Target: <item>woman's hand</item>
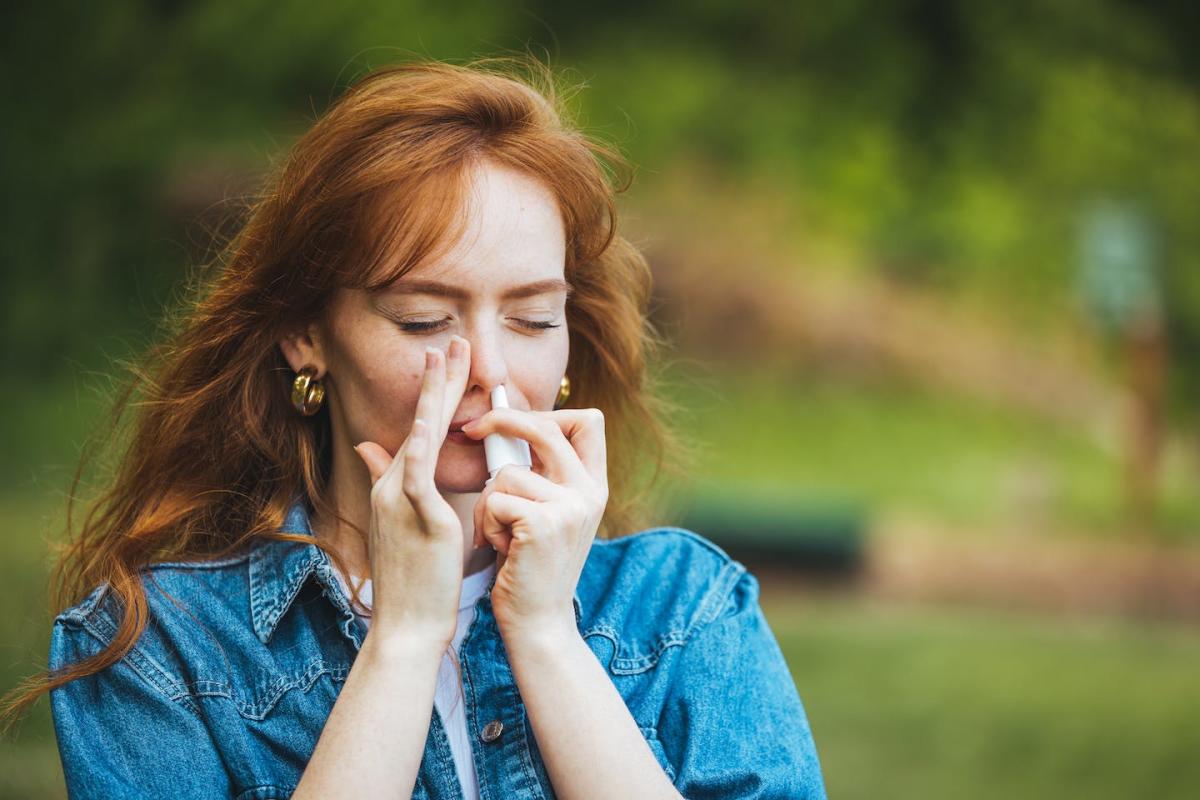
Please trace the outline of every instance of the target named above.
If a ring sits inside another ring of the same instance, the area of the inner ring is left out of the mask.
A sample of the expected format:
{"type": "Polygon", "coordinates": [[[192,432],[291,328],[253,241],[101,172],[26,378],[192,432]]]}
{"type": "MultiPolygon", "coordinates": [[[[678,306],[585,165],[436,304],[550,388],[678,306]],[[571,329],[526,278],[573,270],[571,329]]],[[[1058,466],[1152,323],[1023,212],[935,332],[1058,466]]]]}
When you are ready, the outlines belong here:
{"type": "Polygon", "coordinates": [[[427,348],[424,378],[412,429],[394,456],[376,442],[363,442],[355,448],[366,464],[372,481],[369,549],[373,586],[372,631],[401,632],[406,636],[416,636],[443,650],[455,633],[463,567],[463,531],[460,519],[436,488],[433,474],[449,425],[467,384],[470,362],[469,341],[455,335],[449,347],[449,362],[439,348],[427,348]]]}
{"type": "Polygon", "coordinates": [[[572,597],[608,500],[607,460],[603,413],[595,408],[529,412],[508,408],[491,410],[462,429],[474,440],[495,432],[528,440],[536,458],[533,471],[506,465],[486,486],[475,507],[475,546],[490,543],[498,552],[499,569],[491,594],[494,613],[505,638],[530,634],[555,636],[576,631],[572,597]]]}

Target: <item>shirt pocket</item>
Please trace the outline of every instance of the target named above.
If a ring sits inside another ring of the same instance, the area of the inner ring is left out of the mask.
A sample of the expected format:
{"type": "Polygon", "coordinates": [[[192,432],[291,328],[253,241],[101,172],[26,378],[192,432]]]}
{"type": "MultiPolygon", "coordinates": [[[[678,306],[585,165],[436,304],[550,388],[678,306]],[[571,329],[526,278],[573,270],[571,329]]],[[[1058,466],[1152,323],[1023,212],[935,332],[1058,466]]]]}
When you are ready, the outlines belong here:
{"type": "Polygon", "coordinates": [[[188,688],[213,736],[213,740],[235,785],[242,788],[237,800],[262,800],[288,796],[299,781],[350,668],[350,664],[327,660],[316,654],[291,663],[258,666],[242,665],[225,675],[223,681],[209,680],[194,681],[188,688]]]}
{"type": "Polygon", "coordinates": [[[654,668],[669,648],[682,646],[688,638],[684,630],[669,630],[654,636],[637,636],[621,635],[612,627],[598,623],[588,628],[583,635],[598,658],[612,676],[626,676],[644,673],[654,668]]]}
{"type": "Polygon", "coordinates": [[[264,722],[279,714],[299,714],[302,718],[311,714],[319,714],[329,710],[347,677],[352,665],[345,662],[328,660],[319,656],[287,669],[272,669],[259,671],[239,678],[233,684],[230,698],[239,714],[248,721],[264,722]]]}

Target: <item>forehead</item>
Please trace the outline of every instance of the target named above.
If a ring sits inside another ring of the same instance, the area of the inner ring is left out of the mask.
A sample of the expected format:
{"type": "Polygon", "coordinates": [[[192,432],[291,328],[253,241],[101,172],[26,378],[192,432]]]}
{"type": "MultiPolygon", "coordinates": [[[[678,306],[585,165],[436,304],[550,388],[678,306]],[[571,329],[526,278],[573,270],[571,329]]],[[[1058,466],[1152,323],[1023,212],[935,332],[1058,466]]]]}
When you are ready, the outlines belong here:
{"type": "Polygon", "coordinates": [[[381,289],[382,293],[393,295],[420,294],[464,298],[476,294],[497,294],[502,297],[518,297],[559,292],[571,293],[571,287],[564,277],[566,250],[564,225],[556,199],[549,189],[535,179],[505,167],[485,161],[472,171],[464,202],[461,234],[436,261],[418,266],[381,289]]]}
{"type": "MultiPolygon", "coordinates": [[[[393,297],[416,296],[432,296],[456,299],[468,299],[474,294],[479,293],[482,289],[477,285],[463,284],[450,281],[416,278],[412,278],[410,273],[381,290],[381,294],[393,297]]],[[[515,299],[561,293],[570,296],[574,288],[562,277],[553,277],[518,283],[486,287],[497,292],[502,299],[515,299]]]]}

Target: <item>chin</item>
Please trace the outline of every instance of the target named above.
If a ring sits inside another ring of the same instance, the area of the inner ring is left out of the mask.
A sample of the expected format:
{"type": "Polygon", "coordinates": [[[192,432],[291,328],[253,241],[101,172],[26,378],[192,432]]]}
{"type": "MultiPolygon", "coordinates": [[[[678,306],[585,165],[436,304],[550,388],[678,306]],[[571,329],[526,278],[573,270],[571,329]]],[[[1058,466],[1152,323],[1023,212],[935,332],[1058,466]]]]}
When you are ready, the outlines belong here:
{"type": "Polygon", "coordinates": [[[489,476],[481,447],[477,456],[450,455],[446,451],[442,452],[434,478],[436,488],[442,492],[469,493],[482,492],[485,486],[489,476]]]}

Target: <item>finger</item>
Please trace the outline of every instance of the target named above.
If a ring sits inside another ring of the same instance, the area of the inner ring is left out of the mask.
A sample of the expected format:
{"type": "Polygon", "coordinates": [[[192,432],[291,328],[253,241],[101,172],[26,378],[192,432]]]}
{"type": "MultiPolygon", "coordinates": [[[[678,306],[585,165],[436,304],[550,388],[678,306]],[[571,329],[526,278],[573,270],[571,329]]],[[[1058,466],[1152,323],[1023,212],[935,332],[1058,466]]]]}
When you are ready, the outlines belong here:
{"type": "Polygon", "coordinates": [[[531,528],[538,528],[537,521],[541,519],[541,510],[538,504],[525,498],[497,491],[490,493],[483,507],[483,522],[482,531],[485,539],[495,544],[495,537],[502,536],[511,539],[513,534],[510,528],[523,521],[531,528]]]}
{"type": "MultiPolygon", "coordinates": [[[[435,348],[426,347],[424,370],[422,374],[422,384],[413,420],[422,419],[431,426],[430,420],[436,416],[438,410],[437,406],[440,396],[439,371],[433,367],[440,356],[440,351],[435,348]]],[[[392,472],[403,469],[404,461],[412,439],[412,427],[401,446],[392,457],[387,471],[392,472]]],[[[432,436],[425,438],[426,443],[432,436]]]]}
{"type": "Polygon", "coordinates": [[[498,491],[526,498],[535,502],[548,502],[560,499],[570,491],[566,488],[555,483],[545,476],[515,465],[505,465],[487,485],[485,491],[498,491]]]}
{"type": "Polygon", "coordinates": [[[508,554],[514,535],[509,529],[519,521],[526,521],[536,528],[536,520],[540,518],[540,510],[537,503],[528,499],[497,491],[489,494],[483,505],[483,523],[481,532],[485,540],[494,546],[498,552],[508,554]]]}
{"type": "Polygon", "coordinates": [[[561,482],[573,483],[588,475],[588,471],[558,425],[554,422],[535,413],[509,408],[493,408],[463,428],[463,432],[474,439],[480,439],[492,433],[499,433],[527,440],[546,466],[552,477],[561,479],[561,482]]]}
{"type": "Polygon", "coordinates": [[[474,546],[479,547],[486,543],[482,536],[483,519],[482,514],[488,495],[498,491],[526,498],[535,502],[546,502],[555,500],[563,496],[567,490],[543,476],[513,465],[506,465],[496,474],[495,478],[489,478],[474,507],[473,513],[475,533],[473,539],[474,546]]]}
{"type": "Polygon", "coordinates": [[[452,420],[465,391],[470,371],[470,345],[467,339],[454,335],[451,339],[447,354],[447,374],[443,407],[444,421],[444,426],[447,430],[452,420]]]}
{"type": "Polygon", "coordinates": [[[512,534],[505,530],[499,530],[487,536],[480,535],[484,546],[491,546],[493,550],[502,556],[506,556],[509,552],[512,540],[512,534]]]}
{"type": "Polygon", "coordinates": [[[448,424],[443,424],[445,389],[444,353],[439,348],[427,347],[426,353],[425,369],[421,391],[418,400],[414,419],[423,419],[431,432],[425,443],[429,456],[435,465],[448,424]]]}
{"type": "Polygon", "coordinates": [[[484,546],[487,543],[482,534],[483,522],[483,511],[487,496],[493,491],[491,485],[493,481],[490,477],[476,502],[473,509],[473,543],[476,548],[484,546]]]}
{"type": "Polygon", "coordinates": [[[588,472],[598,482],[607,487],[607,462],[604,412],[596,408],[574,408],[549,411],[533,411],[534,417],[551,420],[558,426],[588,472]]]}
{"type": "Polygon", "coordinates": [[[493,479],[489,479],[477,500],[473,509],[473,540],[475,547],[482,547],[488,544],[488,540],[483,536],[484,512],[488,496],[496,490],[492,488],[493,479]]]}
{"type": "Polygon", "coordinates": [[[355,452],[360,456],[367,468],[373,485],[382,477],[392,462],[393,458],[383,447],[373,442],[365,441],[354,447],[355,452]]]}
{"type": "Polygon", "coordinates": [[[429,426],[424,419],[416,419],[409,437],[411,445],[404,453],[403,491],[422,520],[431,518],[432,484],[433,480],[432,471],[428,458],[427,440],[430,436],[429,426]]]}

